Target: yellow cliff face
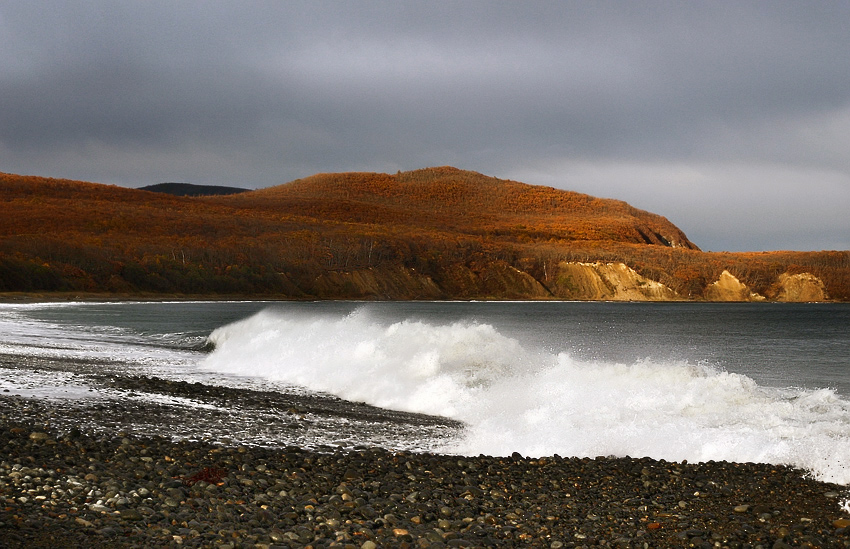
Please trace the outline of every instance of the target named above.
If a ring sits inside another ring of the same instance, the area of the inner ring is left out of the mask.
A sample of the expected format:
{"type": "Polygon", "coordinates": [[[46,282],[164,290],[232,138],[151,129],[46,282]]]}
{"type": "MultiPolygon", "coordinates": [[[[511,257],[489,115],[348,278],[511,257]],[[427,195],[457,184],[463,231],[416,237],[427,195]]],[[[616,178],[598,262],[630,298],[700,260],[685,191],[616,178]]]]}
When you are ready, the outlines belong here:
{"type": "Polygon", "coordinates": [[[707,286],[704,297],[708,301],[732,302],[749,301],[764,301],[764,297],[754,292],[746,285],[728,271],[724,270],[717,281],[707,286]]]}
{"type": "Polygon", "coordinates": [[[709,301],[763,301],[767,300],[785,302],[805,302],[824,301],[829,299],[822,280],[810,273],[791,274],[787,273],[781,274],[769,290],[766,297],[754,292],[746,285],[728,271],[724,270],[717,281],[707,286],[703,299],[709,301]]]}
{"type": "MultiPolygon", "coordinates": [[[[450,265],[431,276],[401,266],[343,271],[330,271],[319,276],[308,289],[311,294],[326,298],[391,299],[541,299],[631,301],[680,301],[686,299],[669,287],[657,281],[646,278],[622,262],[560,262],[546,278],[539,279],[502,261],[472,265],[458,264],[450,265]]],[[[823,301],[828,299],[823,282],[810,273],[780,275],[765,297],[754,291],[725,269],[716,281],[708,285],[702,299],[717,302],[742,302],[765,301],[802,302],[823,301]]]]}
{"type": "Polygon", "coordinates": [[[623,263],[593,263],[561,262],[550,280],[541,282],[528,273],[500,261],[474,267],[457,264],[441,271],[436,279],[417,273],[414,269],[396,268],[385,269],[379,268],[325,273],[315,280],[312,292],[326,298],[350,297],[380,299],[438,299],[447,297],[465,299],[546,299],[636,301],[670,301],[683,299],[676,292],[661,283],[645,278],[623,263]]]}
{"type": "Polygon", "coordinates": [[[792,274],[782,273],[777,280],[775,300],[786,302],[804,302],[823,301],[828,299],[823,282],[815,276],[809,273],[792,274]]]}
{"type": "Polygon", "coordinates": [[[623,263],[606,263],[602,262],[588,263],[563,262],[558,265],[558,271],[551,289],[555,297],[565,299],[631,301],[662,301],[681,300],[680,296],[673,290],[661,283],[645,278],[623,263]]]}

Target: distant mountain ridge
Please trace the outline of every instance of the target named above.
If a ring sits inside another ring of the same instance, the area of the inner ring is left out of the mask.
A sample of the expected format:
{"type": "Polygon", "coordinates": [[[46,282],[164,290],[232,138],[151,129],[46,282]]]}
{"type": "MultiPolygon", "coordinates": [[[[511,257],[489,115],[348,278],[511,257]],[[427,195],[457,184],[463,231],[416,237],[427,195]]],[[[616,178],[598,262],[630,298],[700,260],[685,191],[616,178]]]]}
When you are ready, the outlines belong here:
{"type": "Polygon", "coordinates": [[[106,296],[260,296],[291,299],[559,299],[563,300],[850,301],[850,251],[808,252],[710,253],[700,251],[681,230],[664,217],[632,207],[625,202],[506,180],[448,166],[395,173],[341,173],[319,174],[272,187],[228,195],[199,195],[194,185],[190,197],[93,183],[0,173],[0,292],[83,292],[106,296]]]}
{"type": "Polygon", "coordinates": [[[229,195],[248,192],[251,190],[237,187],[206,185],[202,185],[186,183],[177,183],[167,182],[140,187],[139,190],[161,193],[177,196],[210,196],[229,195]]]}

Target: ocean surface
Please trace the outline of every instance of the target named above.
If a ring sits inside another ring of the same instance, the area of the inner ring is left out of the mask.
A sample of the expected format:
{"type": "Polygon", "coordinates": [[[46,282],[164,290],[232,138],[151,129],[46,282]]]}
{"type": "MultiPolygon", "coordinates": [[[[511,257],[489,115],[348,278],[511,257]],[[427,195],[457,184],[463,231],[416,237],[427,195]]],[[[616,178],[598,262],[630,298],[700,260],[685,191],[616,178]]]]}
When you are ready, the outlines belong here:
{"type": "MultiPolygon", "coordinates": [[[[730,460],[788,464],[810,470],[818,479],[850,485],[850,304],[764,304],[513,302],[199,302],[143,303],[0,303],[0,389],[5,394],[37,399],[75,401],[128,397],[88,383],[91,373],[118,377],[145,376],[230,387],[333,396],[386,409],[449,417],[466,425],[456,438],[421,441],[424,448],[437,452],[477,455],[645,456],[676,461],[730,460]]],[[[364,434],[366,445],[393,445],[391,440],[371,440],[364,434]]],[[[192,406],[198,403],[176,399],[169,406],[192,406]]]]}

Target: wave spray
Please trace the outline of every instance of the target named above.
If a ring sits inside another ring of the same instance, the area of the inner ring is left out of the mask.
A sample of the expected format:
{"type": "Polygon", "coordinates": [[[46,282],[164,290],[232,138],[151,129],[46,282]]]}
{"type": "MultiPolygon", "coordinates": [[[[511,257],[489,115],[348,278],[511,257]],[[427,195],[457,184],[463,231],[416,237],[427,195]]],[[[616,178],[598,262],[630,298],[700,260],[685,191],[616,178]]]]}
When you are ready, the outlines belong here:
{"type": "Polygon", "coordinates": [[[508,455],[515,451],[528,456],[645,456],[666,460],[761,462],[792,465],[809,471],[820,480],[850,485],[850,403],[829,390],[782,389],[760,386],[749,377],[683,361],[622,363],[582,361],[568,355],[526,345],[497,331],[492,325],[468,321],[438,325],[415,320],[381,321],[364,306],[347,315],[287,313],[270,309],[214,331],[209,338],[215,349],[200,366],[209,371],[259,377],[389,409],[452,417],[468,425],[461,440],[434,451],[472,455],[508,455]]]}

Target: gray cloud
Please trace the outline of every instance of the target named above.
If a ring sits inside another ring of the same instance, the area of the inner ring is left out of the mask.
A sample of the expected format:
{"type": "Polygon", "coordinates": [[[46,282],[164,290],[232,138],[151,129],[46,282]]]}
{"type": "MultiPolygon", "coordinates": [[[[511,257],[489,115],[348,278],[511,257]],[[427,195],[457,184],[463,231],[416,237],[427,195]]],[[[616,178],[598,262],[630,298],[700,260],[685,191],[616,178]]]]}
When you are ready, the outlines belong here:
{"type": "Polygon", "coordinates": [[[845,2],[720,2],[692,3],[670,2],[435,2],[193,2],[84,3],[12,1],[0,7],[0,170],[138,186],[164,180],[263,187],[322,171],[364,170],[391,171],[448,164],[489,174],[627,200],[637,206],[667,216],[705,249],[850,249],[850,56],[850,6],[845,2]]]}

